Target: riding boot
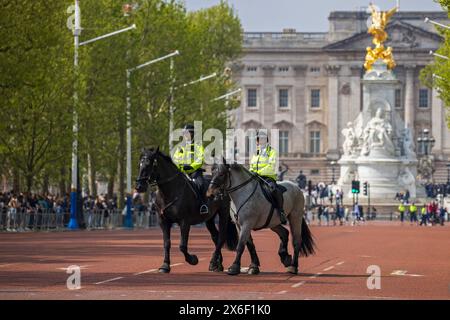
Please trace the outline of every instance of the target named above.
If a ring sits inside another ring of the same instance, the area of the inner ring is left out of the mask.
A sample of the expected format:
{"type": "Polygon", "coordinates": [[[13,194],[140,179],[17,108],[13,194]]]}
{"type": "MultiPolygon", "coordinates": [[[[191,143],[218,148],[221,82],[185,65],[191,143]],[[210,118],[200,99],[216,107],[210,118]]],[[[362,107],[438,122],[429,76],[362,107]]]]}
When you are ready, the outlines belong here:
{"type": "Polygon", "coordinates": [[[280,217],[280,220],[281,224],[286,225],[287,223],[287,218],[283,208],[283,197],[280,191],[276,190],[275,190],[273,194],[275,201],[277,205],[277,209],[279,213],[280,217]]]}
{"type": "Polygon", "coordinates": [[[204,188],[204,179],[201,171],[197,171],[193,173],[192,178],[194,179],[194,183],[196,187],[198,199],[200,203],[200,210],[199,208],[200,215],[204,215],[209,213],[209,209],[206,203],[204,188]]]}

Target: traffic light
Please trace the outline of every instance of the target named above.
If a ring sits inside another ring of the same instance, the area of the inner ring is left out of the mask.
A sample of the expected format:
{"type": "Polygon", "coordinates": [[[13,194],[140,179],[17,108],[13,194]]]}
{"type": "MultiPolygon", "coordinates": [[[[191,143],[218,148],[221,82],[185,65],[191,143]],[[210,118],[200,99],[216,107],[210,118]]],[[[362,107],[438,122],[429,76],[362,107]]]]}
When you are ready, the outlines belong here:
{"type": "Polygon", "coordinates": [[[368,194],[368,182],[364,182],[363,187],[363,192],[364,196],[367,196],[368,194]]]}
{"type": "Polygon", "coordinates": [[[359,194],[360,192],[360,181],[354,180],[352,182],[352,193],[355,194],[359,194]]]}

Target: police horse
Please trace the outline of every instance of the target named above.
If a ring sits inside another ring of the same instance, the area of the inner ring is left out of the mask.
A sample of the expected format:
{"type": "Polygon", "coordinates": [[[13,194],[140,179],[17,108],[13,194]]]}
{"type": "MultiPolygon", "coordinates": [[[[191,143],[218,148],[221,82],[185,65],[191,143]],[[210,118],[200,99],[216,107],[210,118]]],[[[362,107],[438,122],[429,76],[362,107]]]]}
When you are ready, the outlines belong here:
{"type": "MultiPolygon", "coordinates": [[[[230,200],[226,198],[219,198],[209,202],[209,213],[201,215],[199,211],[199,196],[191,180],[177,168],[170,157],[162,153],[159,148],[155,149],[143,149],[139,165],[139,175],[136,181],[136,191],[140,193],[146,192],[149,183],[155,184],[159,187],[156,193],[156,204],[159,214],[159,224],[163,232],[164,248],[164,262],[158,271],[162,273],[170,273],[170,268],[171,228],[175,222],[179,225],[181,234],[180,251],[185,255],[185,261],[192,265],[198,264],[198,256],[188,253],[188,240],[191,225],[199,224],[205,222],[208,230],[215,245],[215,250],[210,261],[209,270],[219,272],[223,271],[221,250],[226,241],[228,249],[235,250],[237,243],[237,230],[230,218],[230,200]],[[219,215],[219,231],[217,230],[214,219],[219,215]]],[[[210,180],[204,179],[208,184],[210,180]]],[[[204,188],[206,193],[207,184],[204,188]]]]}
{"type": "Polygon", "coordinates": [[[230,195],[236,209],[232,217],[239,229],[239,240],[235,259],[227,274],[234,275],[240,274],[240,264],[245,245],[250,242],[252,246],[250,268],[248,273],[259,274],[259,260],[251,238],[251,231],[269,228],[280,236],[281,243],[278,253],[283,264],[291,274],[298,274],[298,261],[299,255],[306,256],[313,254],[315,245],[310,231],[304,217],[305,199],[301,190],[297,185],[289,181],[279,183],[284,193],[284,202],[283,206],[289,223],[294,251],[293,259],[288,252],[288,245],[289,231],[282,226],[279,215],[273,213],[275,207],[271,198],[265,182],[257,175],[249,171],[243,166],[239,164],[227,164],[224,158],[223,163],[217,165],[207,193],[207,197],[217,197],[225,193],[230,195]]]}

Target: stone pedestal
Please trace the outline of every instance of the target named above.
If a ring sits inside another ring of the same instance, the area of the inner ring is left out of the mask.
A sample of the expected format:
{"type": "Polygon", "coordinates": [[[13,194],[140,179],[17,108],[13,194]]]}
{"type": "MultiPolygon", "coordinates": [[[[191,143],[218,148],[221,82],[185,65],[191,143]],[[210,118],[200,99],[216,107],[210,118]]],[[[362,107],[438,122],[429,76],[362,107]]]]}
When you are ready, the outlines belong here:
{"type": "MultiPolygon", "coordinates": [[[[394,108],[395,102],[395,91],[400,85],[393,72],[387,69],[383,62],[379,61],[366,73],[362,81],[363,85],[363,110],[343,133],[347,135],[345,154],[338,162],[341,167],[341,176],[337,185],[352,199],[351,188],[351,180],[357,180],[361,181],[361,189],[363,182],[369,182],[371,201],[379,203],[392,202],[396,193],[409,191],[412,200],[426,196],[424,188],[417,183],[417,160],[414,150],[414,140],[410,130],[394,108]],[[352,136],[347,134],[352,131],[352,136]]],[[[362,189],[359,198],[363,198],[362,189]]]]}

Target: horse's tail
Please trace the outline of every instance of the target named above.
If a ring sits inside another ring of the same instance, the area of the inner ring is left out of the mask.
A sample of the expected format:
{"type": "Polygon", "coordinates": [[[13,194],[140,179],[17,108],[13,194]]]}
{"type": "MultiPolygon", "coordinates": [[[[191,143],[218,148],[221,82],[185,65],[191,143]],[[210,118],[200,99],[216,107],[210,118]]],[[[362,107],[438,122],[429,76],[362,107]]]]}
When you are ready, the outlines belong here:
{"type": "Polygon", "coordinates": [[[227,249],[231,251],[235,251],[237,247],[238,243],[239,237],[237,230],[237,229],[230,216],[231,215],[228,215],[227,222],[227,232],[226,241],[227,249]]]}
{"type": "Polygon", "coordinates": [[[301,232],[301,241],[300,252],[301,256],[305,256],[306,257],[309,255],[315,254],[315,248],[316,246],[310,230],[304,218],[302,219],[301,232]]]}

